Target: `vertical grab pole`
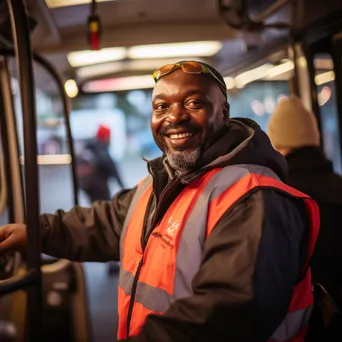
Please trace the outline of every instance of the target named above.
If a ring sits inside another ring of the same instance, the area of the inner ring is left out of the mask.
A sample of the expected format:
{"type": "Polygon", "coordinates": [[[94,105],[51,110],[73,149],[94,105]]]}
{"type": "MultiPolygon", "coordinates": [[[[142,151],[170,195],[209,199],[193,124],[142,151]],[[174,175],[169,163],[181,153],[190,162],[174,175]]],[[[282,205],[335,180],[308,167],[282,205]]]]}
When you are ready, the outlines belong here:
{"type": "Polygon", "coordinates": [[[24,135],[25,180],[26,188],[25,196],[26,204],[26,217],[28,237],[27,258],[27,266],[30,272],[35,272],[38,276],[38,282],[27,288],[27,300],[28,338],[29,342],[36,342],[42,340],[42,301],[41,272],[40,268],[41,262],[40,258],[41,250],[39,219],[39,195],[38,178],[37,155],[35,91],[32,62],[32,55],[29,32],[29,28],[27,12],[24,0],[7,0],[10,15],[18,68],[20,82],[24,135]]]}
{"type": "Polygon", "coordinates": [[[322,122],[320,114],[320,107],[318,103],[318,99],[317,88],[315,81],[315,71],[316,73],[314,62],[314,54],[311,48],[305,42],[303,45],[303,51],[307,61],[307,66],[309,75],[310,85],[310,93],[312,106],[312,110],[316,118],[320,134],[320,144],[323,148],[324,140],[323,142],[322,126],[322,122]]]}
{"type": "Polygon", "coordinates": [[[332,45],[333,47],[332,52],[332,56],[334,65],[335,81],[335,86],[337,105],[338,122],[339,134],[340,152],[342,153],[342,96],[342,40],[342,32],[333,36],[332,41],[332,45]]]}

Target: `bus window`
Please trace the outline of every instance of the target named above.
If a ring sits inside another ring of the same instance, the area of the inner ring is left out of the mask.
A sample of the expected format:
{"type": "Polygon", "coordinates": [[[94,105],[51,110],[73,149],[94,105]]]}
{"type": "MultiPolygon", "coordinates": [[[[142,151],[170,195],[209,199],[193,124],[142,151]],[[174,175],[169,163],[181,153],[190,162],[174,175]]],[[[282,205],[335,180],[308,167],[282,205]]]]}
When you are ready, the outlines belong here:
{"type": "MultiPolygon", "coordinates": [[[[55,82],[48,73],[48,72],[36,63],[34,63],[34,71],[36,83],[36,102],[37,124],[37,157],[39,172],[40,204],[40,210],[42,213],[53,212],[57,209],[69,209],[74,205],[71,160],[70,152],[68,148],[66,126],[63,114],[62,101],[58,92],[55,82]]],[[[21,162],[24,166],[23,153],[23,131],[20,104],[20,97],[19,88],[16,88],[14,95],[17,119],[17,126],[20,148],[21,162]]]]}
{"type": "Polygon", "coordinates": [[[262,130],[267,131],[267,123],[276,106],[281,99],[285,98],[290,94],[289,81],[293,72],[293,63],[287,58],[275,63],[266,63],[237,75],[233,78],[227,76],[226,81],[228,89],[228,100],[231,106],[231,117],[246,117],[255,121],[259,124],[262,130]]]}
{"type": "MultiPolygon", "coordinates": [[[[75,151],[77,151],[77,147],[85,140],[94,138],[98,127],[103,124],[109,127],[111,131],[111,138],[109,150],[112,159],[116,161],[117,167],[125,186],[132,187],[136,185],[138,181],[146,175],[146,163],[141,157],[152,159],[162,154],[157,147],[153,139],[150,128],[151,102],[152,90],[138,90],[100,93],[96,94],[92,93],[83,93],[72,99],[72,109],[70,117],[71,127],[75,143],[75,151]]],[[[118,184],[114,180],[110,182],[110,190],[113,195],[119,190],[118,184]]],[[[80,200],[82,204],[82,198],[80,200]]]]}
{"type": "Polygon", "coordinates": [[[228,98],[231,108],[231,117],[245,117],[253,120],[258,123],[262,130],[267,131],[267,123],[270,116],[273,112],[278,102],[289,95],[288,81],[257,81],[247,85],[235,93],[230,94],[228,98]]]}
{"type": "Polygon", "coordinates": [[[316,72],[315,82],[317,87],[318,101],[320,108],[320,114],[322,129],[324,151],[328,159],[333,163],[334,171],[338,173],[342,173],[341,164],[341,154],[339,140],[338,116],[337,107],[335,86],[334,81],[335,77],[333,69],[333,63],[329,54],[317,54],[314,61],[316,72]]]}

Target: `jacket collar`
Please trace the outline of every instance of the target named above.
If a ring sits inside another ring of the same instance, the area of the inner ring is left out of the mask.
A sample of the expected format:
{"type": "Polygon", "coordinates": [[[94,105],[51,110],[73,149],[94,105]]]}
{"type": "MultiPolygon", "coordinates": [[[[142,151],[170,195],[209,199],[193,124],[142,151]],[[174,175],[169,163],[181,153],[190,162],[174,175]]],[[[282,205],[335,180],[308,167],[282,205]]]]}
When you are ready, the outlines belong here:
{"type": "Polygon", "coordinates": [[[186,184],[191,182],[196,178],[214,168],[238,164],[256,164],[268,167],[275,171],[281,179],[285,179],[287,172],[287,165],[284,157],[274,150],[267,136],[254,121],[247,119],[231,119],[226,127],[222,130],[213,144],[204,153],[196,169],[184,172],[175,171],[170,166],[165,155],[147,162],[149,170],[152,175],[162,172],[167,174],[169,179],[178,178],[182,183],[186,184]]]}

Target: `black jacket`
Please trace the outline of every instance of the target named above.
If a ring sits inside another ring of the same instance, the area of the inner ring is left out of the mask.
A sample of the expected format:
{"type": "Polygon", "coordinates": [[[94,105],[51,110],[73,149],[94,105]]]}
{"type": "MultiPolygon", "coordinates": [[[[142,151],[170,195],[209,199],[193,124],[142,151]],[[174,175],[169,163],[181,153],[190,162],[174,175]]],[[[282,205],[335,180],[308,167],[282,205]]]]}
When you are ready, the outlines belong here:
{"type": "MultiPolygon", "coordinates": [[[[293,292],[306,256],[306,249],[308,226],[303,202],[288,196],[276,190],[259,188],[252,192],[224,214],[206,241],[203,250],[202,265],[192,282],[194,296],[175,301],[163,316],[149,315],[140,334],[126,340],[140,342],[217,341],[262,342],[269,338],[285,317],[293,292]]],[[[232,120],[227,128],[205,154],[201,160],[202,169],[186,174],[175,174],[162,157],[148,163],[149,170],[153,177],[153,192],[148,211],[144,235],[153,228],[163,215],[173,200],[188,183],[208,170],[219,166],[239,164],[257,164],[267,166],[275,171],[281,179],[285,179],[286,171],[286,160],[273,149],[267,136],[252,120],[232,120]]],[[[68,212],[59,211],[54,215],[42,215],[41,220],[45,253],[78,261],[105,261],[119,258],[119,244],[120,234],[130,202],[135,192],[135,188],[119,192],[111,202],[98,201],[90,208],[75,207],[68,212]]]]}
{"type": "Polygon", "coordinates": [[[94,140],[90,141],[86,144],[84,153],[87,153],[90,157],[90,161],[93,166],[93,171],[86,180],[81,179],[82,185],[82,189],[88,193],[91,197],[92,201],[97,200],[110,200],[108,181],[110,178],[114,178],[117,182],[120,187],[124,189],[124,186],[116,165],[114,161],[111,157],[108,150],[108,145],[101,141],[94,140]]]}
{"type": "Polygon", "coordinates": [[[321,225],[320,232],[312,262],[312,276],[314,281],[321,283],[338,303],[340,308],[342,308],[342,177],[334,173],[331,162],[327,160],[320,148],[316,147],[304,147],[296,150],[286,156],[289,170],[288,177],[288,183],[292,186],[312,197],[320,207],[321,225]]]}

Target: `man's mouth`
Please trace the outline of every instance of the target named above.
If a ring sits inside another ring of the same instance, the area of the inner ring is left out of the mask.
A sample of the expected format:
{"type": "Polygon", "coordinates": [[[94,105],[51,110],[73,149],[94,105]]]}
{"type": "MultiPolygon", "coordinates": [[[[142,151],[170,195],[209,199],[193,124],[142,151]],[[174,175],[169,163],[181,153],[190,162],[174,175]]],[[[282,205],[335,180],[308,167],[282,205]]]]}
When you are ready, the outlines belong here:
{"type": "Polygon", "coordinates": [[[180,148],[184,148],[191,147],[192,144],[195,136],[198,134],[196,133],[187,131],[185,132],[174,132],[165,134],[166,139],[171,147],[176,149],[180,148]]]}
{"type": "Polygon", "coordinates": [[[193,136],[195,134],[190,132],[189,132],[186,132],[182,133],[178,133],[168,134],[169,138],[174,139],[181,139],[193,136]]]}

